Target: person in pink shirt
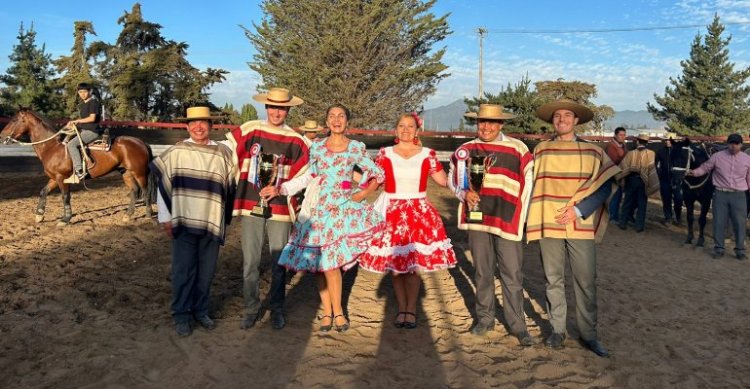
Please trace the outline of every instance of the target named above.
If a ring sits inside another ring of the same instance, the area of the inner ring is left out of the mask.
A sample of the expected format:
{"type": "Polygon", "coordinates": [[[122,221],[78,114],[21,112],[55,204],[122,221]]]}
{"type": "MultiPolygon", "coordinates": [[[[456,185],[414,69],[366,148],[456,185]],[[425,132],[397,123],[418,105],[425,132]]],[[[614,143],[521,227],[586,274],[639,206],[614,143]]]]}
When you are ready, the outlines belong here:
{"type": "Polygon", "coordinates": [[[691,176],[699,176],[712,172],[712,181],[715,187],[712,207],[713,219],[713,228],[715,243],[713,257],[718,259],[724,255],[724,236],[727,217],[730,220],[735,234],[735,255],[738,260],[745,260],[747,257],[745,253],[744,240],[746,232],[745,223],[747,212],[746,193],[750,186],[750,156],[741,152],[743,140],[739,134],[733,133],[727,137],[728,148],[712,155],[710,159],[697,168],[686,173],[691,176]]]}

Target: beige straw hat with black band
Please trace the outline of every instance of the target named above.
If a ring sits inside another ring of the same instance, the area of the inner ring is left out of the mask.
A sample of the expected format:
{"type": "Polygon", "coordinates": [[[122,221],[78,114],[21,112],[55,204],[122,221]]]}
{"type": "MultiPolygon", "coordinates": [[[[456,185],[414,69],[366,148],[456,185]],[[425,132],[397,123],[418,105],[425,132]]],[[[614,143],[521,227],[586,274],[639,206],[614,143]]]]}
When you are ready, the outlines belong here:
{"type": "Polygon", "coordinates": [[[283,88],[273,87],[266,93],[264,93],[253,96],[254,100],[264,104],[278,106],[295,106],[303,104],[305,102],[300,98],[292,95],[288,89],[283,88]]]}
{"type": "Polygon", "coordinates": [[[194,107],[187,108],[186,117],[176,118],[175,121],[182,121],[205,120],[216,120],[223,119],[223,116],[213,116],[211,115],[209,107],[200,106],[194,107]]]}
{"type": "Polygon", "coordinates": [[[318,132],[322,130],[323,128],[317,124],[318,123],[314,120],[306,120],[303,126],[299,127],[300,130],[304,132],[318,132]]]}
{"type": "Polygon", "coordinates": [[[478,119],[495,120],[504,120],[511,119],[516,117],[516,115],[504,111],[504,107],[502,105],[492,104],[480,104],[478,112],[469,112],[464,114],[465,117],[470,118],[478,119]]]}
{"type": "Polygon", "coordinates": [[[538,118],[548,123],[552,124],[552,119],[555,112],[562,109],[572,111],[578,118],[578,125],[583,124],[592,120],[594,115],[592,110],[585,106],[569,99],[562,99],[543,104],[542,106],[538,107],[536,111],[538,118]]]}

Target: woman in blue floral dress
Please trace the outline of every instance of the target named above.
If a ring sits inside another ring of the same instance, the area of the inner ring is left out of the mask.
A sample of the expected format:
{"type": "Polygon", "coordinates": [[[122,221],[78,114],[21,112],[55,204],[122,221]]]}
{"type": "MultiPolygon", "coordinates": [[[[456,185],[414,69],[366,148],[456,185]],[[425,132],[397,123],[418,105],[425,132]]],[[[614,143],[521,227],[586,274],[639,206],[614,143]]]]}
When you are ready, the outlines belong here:
{"type": "Polygon", "coordinates": [[[293,270],[315,272],[323,307],[320,330],[324,332],[330,331],[335,326],[337,331],[344,332],[349,328],[349,323],[343,312],[341,303],[342,293],[342,277],[340,269],[347,269],[355,265],[358,257],[365,252],[370,241],[385,228],[382,215],[373,211],[372,206],[362,200],[384,180],[383,172],[368,155],[364,143],[346,138],[345,132],[348,124],[349,110],[342,105],[335,105],[327,109],[326,121],[330,131],[329,137],[314,142],[310,148],[310,169],[306,175],[284,183],[278,193],[291,196],[306,187],[306,203],[296,221],[288,243],[281,253],[279,264],[293,270]],[[357,191],[352,179],[355,165],[362,170],[361,190],[357,191]]]}

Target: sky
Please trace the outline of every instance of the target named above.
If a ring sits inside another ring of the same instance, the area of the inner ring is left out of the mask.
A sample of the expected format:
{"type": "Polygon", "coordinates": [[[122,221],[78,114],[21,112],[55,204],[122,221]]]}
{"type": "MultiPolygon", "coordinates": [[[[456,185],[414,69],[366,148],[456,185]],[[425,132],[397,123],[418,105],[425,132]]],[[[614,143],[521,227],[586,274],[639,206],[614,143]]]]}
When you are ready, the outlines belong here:
{"type": "MultiPolygon", "coordinates": [[[[515,84],[527,75],[532,82],[561,79],[594,83],[598,90],[597,104],[607,104],[617,111],[646,109],[646,102],[653,102],[654,93],[662,95],[670,79],[681,75],[680,61],[689,58],[690,46],[697,34],[703,34],[717,12],[726,27],[725,36],[733,35],[729,46],[730,60],[738,69],[750,66],[750,0],[690,0],[670,1],[648,0],[615,1],[607,0],[545,1],[512,0],[494,1],[437,0],[432,12],[438,16],[449,14],[448,21],[453,33],[433,48],[447,48],[443,61],[448,67],[449,76],[438,85],[436,93],[424,102],[424,108],[435,108],[478,93],[479,45],[478,26],[489,31],[483,40],[484,66],[484,92],[496,93],[509,84],[515,84]],[[649,30],[605,32],[600,30],[622,30],[643,29],[649,30]]],[[[221,106],[228,102],[238,107],[251,101],[261,77],[247,66],[256,51],[244,34],[240,24],[250,29],[264,17],[258,0],[178,1],[140,0],[144,19],[161,25],[164,38],[189,44],[188,59],[198,69],[221,68],[230,72],[225,81],[210,90],[212,103],[221,106]]],[[[88,38],[113,43],[122,29],[116,20],[130,10],[135,1],[37,0],[33,1],[6,1],[0,9],[0,74],[6,71],[21,23],[27,28],[33,23],[38,45],[54,58],[69,54],[73,44],[73,22],[79,20],[91,21],[98,36],[88,38]]]]}

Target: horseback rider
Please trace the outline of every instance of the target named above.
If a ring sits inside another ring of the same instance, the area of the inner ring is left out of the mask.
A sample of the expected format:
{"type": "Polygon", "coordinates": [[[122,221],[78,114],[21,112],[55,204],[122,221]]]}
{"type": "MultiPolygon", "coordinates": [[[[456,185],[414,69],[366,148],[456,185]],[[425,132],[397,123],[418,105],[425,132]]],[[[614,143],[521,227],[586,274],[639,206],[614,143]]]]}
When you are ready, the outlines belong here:
{"type": "Polygon", "coordinates": [[[78,129],[78,135],[74,135],[68,142],[66,146],[71,159],[73,163],[74,173],[79,179],[83,179],[87,173],[83,170],[82,163],[82,159],[78,137],[83,144],[89,144],[98,138],[101,134],[101,130],[98,125],[102,118],[102,108],[100,102],[93,96],[91,84],[83,82],[78,84],[77,89],[77,93],[83,102],[78,106],[79,114],[79,119],[69,121],[65,127],[70,127],[73,123],[78,129]]]}

